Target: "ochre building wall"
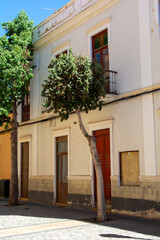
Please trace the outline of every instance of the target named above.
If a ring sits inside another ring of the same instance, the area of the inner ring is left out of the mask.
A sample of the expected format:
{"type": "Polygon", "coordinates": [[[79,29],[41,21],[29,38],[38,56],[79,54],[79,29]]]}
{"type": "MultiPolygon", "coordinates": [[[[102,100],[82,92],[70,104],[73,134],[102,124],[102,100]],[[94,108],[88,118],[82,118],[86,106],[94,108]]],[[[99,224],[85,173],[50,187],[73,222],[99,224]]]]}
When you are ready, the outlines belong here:
{"type": "MultiPolygon", "coordinates": [[[[10,132],[5,133],[1,134],[0,135],[0,180],[3,179],[10,179],[11,177],[11,145],[10,132]]],[[[2,129],[4,128],[0,128],[0,131],[4,130],[2,129]]]]}

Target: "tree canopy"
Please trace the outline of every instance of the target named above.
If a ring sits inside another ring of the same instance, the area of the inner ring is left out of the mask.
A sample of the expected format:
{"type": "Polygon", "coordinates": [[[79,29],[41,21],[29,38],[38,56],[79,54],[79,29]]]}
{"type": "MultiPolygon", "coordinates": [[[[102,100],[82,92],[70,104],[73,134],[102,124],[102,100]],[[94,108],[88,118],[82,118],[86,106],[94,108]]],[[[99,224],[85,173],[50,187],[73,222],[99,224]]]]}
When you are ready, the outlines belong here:
{"type": "Polygon", "coordinates": [[[17,107],[24,98],[28,90],[28,84],[33,75],[32,73],[32,69],[30,65],[31,58],[33,54],[32,35],[33,25],[33,21],[29,20],[29,18],[23,9],[14,20],[10,22],[2,23],[2,26],[5,31],[5,35],[0,38],[0,126],[5,122],[9,123],[10,119],[9,115],[12,111],[12,106],[13,102],[16,102],[17,107]]]}
{"type": "Polygon", "coordinates": [[[104,88],[105,80],[103,76],[103,71],[101,65],[91,62],[89,58],[85,56],[80,55],[75,57],[70,49],[69,55],[65,54],[60,54],[59,58],[52,58],[52,59],[48,67],[49,74],[48,79],[44,79],[43,89],[42,92],[42,96],[45,97],[45,101],[44,105],[49,112],[53,110],[54,112],[59,114],[62,120],[68,119],[70,113],[77,109],[85,111],[87,114],[89,110],[97,109],[97,107],[101,110],[103,101],[102,101],[100,96],[105,96],[104,88]]]}
{"type": "Polygon", "coordinates": [[[17,118],[17,109],[18,105],[22,102],[25,96],[28,91],[28,87],[30,80],[33,76],[32,71],[31,62],[33,54],[32,36],[33,26],[33,22],[29,20],[29,18],[25,11],[21,11],[18,15],[13,21],[4,23],[2,25],[3,29],[5,29],[5,35],[2,37],[0,37],[0,124],[1,126],[4,122],[6,127],[11,123],[11,172],[10,191],[9,200],[8,204],[13,206],[18,204],[18,181],[17,158],[17,129],[18,125],[17,118]],[[12,114],[12,120],[11,117],[11,112],[12,114]]]}

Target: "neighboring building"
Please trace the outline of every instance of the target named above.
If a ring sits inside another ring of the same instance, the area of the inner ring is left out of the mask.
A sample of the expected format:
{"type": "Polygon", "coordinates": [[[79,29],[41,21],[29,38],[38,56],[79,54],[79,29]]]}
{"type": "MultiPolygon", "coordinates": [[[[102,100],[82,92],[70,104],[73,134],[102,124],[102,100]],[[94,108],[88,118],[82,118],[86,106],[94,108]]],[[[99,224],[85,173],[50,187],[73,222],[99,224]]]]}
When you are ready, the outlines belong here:
{"type": "Polygon", "coordinates": [[[10,131],[8,132],[5,131],[3,127],[0,127],[0,181],[6,179],[10,179],[11,177],[11,136],[10,131]]]}
{"type": "Polygon", "coordinates": [[[61,122],[59,117],[52,113],[48,114],[42,106],[41,87],[44,78],[48,76],[47,67],[52,57],[57,57],[61,52],[65,52],[72,48],[75,54],[84,54],[101,62],[106,72],[106,79],[110,81],[106,86],[106,98],[102,111],[94,110],[88,114],[82,113],[82,117],[87,130],[97,138],[97,145],[101,160],[104,179],[106,207],[110,208],[132,210],[139,210],[153,208],[160,210],[160,80],[160,42],[159,9],[160,0],[72,0],[62,8],[38,25],[34,31],[34,41],[35,49],[34,62],[35,67],[33,81],[31,81],[31,91],[30,116],[22,122],[20,107],[19,110],[18,149],[19,163],[19,197],[27,198],[31,201],[49,204],[66,204],[80,207],[91,208],[95,206],[96,199],[95,195],[96,191],[93,165],[88,145],[79,128],[76,115],[72,114],[68,120],[61,122]]]}

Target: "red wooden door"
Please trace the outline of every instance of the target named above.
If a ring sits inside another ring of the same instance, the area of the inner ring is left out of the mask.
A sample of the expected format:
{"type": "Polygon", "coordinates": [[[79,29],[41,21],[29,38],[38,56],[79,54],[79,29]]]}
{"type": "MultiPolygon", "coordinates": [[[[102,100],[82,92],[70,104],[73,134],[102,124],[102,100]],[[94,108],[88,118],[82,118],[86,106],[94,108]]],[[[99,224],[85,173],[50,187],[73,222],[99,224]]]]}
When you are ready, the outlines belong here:
{"type": "Polygon", "coordinates": [[[25,142],[21,144],[21,197],[24,198],[28,198],[28,187],[29,171],[29,142],[25,142]]]}
{"type": "MultiPolygon", "coordinates": [[[[97,141],[97,149],[101,164],[103,177],[104,185],[104,190],[105,200],[106,204],[111,204],[111,183],[110,174],[111,176],[110,169],[110,130],[108,129],[104,129],[106,130],[99,130],[94,132],[94,136],[96,137],[97,141]]],[[[95,183],[95,187],[96,189],[96,185],[95,183]]]]}

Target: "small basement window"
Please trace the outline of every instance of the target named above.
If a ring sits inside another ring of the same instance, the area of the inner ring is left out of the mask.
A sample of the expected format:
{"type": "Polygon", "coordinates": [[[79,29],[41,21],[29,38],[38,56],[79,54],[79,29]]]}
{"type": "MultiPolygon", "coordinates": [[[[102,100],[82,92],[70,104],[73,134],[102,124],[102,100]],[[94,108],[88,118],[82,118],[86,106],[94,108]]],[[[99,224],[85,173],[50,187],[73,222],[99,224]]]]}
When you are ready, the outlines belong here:
{"type": "Polygon", "coordinates": [[[130,186],[138,186],[139,184],[139,173],[140,175],[139,168],[139,151],[130,151],[126,152],[121,152],[120,155],[120,175],[121,185],[130,186]]]}

